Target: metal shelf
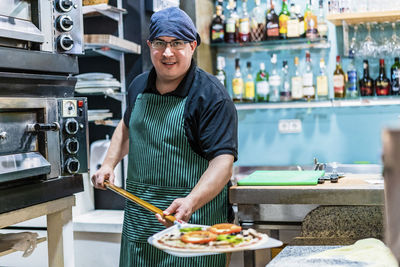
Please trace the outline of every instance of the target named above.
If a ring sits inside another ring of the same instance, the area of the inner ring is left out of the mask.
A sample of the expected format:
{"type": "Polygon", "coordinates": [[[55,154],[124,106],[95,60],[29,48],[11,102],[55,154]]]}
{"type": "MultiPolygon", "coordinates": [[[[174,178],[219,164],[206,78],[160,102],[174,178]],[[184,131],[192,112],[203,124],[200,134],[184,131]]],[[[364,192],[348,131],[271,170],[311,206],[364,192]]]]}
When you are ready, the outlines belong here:
{"type": "Polygon", "coordinates": [[[118,22],[120,19],[120,15],[127,14],[127,10],[123,8],[119,8],[105,4],[99,4],[97,5],[92,5],[84,6],[83,5],[82,10],[84,17],[100,16],[102,15],[110,18],[118,22]]]}
{"type": "Polygon", "coordinates": [[[93,56],[94,54],[98,54],[109,57],[115,60],[119,61],[125,53],[137,54],[141,54],[141,46],[133,42],[111,35],[94,34],[85,35],[85,56],[93,56]]]}
{"type": "Polygon", "coordinates": [[[341,26],[345,22],[350,25],[351,24],[358,24],[368,22],[394,22],[400,19],[400,10],[393,10],[395,11],[389,10],[391,11],[368,12],[353,13],[331,14],[327,15],[326,19],[337,26],[341,26]]]}
{"type": "Polygon", "coordinates": [[[295,39],[279,40],[274,40],[258,42],[240,43],[231,44],[227,43],[214,43],[210,46],[216,48],[218,52],[233,53],[247,53],[268,51],[289,50],[315,49],[326,49],[330,48],[330,42],[325,38],[320,38],[312,40],[305,38],[293,38],[295,39]]]}
{"type": "Polygon", "coordinates": [[[346,107],[352,107],[375,106],[400,105],[400,97],[392,97],[366,97],[355,99],[332,100],[320,101],[308,101],[310,102],[302,101],[293,102],[261,103],[236,103],[236,110],[245,110],[268,109],[284,109],[317,108],[323,108],[346,107]]]}

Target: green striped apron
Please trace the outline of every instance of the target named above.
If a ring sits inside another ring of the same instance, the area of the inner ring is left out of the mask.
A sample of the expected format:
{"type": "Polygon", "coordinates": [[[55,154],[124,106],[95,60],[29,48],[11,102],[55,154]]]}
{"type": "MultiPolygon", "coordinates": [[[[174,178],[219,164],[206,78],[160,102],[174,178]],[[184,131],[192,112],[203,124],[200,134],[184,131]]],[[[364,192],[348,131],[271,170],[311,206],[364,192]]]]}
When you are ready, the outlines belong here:
{"type": "MultiPolygon", "coordinates": [[[[128,191],[137,196],[164,210],[177,198],[185,197],[190,193],[208,166],[208,161],[200,156],[191,149],[186,136],[184,126],[184,113],[186,98],[171,96],[164,96],[152,94],[138,94],[129,124],[130,134],[128,175],[126,183],[128,191]]],[[[126,204],[121,244],[120,267],[155,266],[225,266],[226,254],[188,258],[172,256],[154,247],[147,243],[148,237],[166,228],[158,222],[152,213],[127,200],[126,204]]],[[[189,223],[210,225],[227,221],[228,210],[227,195],[227,185],[220,194],[200,209],[193,213],[189,223]]]]}

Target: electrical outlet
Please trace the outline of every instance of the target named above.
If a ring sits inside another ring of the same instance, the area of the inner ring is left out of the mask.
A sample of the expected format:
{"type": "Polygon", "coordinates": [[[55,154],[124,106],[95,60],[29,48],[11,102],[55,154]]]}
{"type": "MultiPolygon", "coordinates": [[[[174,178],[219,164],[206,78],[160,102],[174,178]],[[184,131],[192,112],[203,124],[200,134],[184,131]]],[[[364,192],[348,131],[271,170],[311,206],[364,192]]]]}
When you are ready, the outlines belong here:
{"type": "Polygon", "coordinates": [[[297,119],[292,119],[288,120],[279,120],[278,125],[278,129],[280,133],[300,133],[302,130],[302,124],[301,120],[297,119]]]}

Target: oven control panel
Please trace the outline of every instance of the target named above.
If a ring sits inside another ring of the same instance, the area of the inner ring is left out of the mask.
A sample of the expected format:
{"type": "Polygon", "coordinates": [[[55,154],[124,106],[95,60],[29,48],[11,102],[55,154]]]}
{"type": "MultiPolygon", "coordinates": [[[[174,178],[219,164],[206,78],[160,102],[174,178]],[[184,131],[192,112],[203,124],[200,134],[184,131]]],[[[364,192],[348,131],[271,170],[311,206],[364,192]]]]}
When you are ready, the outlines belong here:
{"type": "Polygon", "coordinates": [[[82,54],[83,48],[83,28],[82,5],[82,1],[76,0],[55,0],[54,4],[55,38],[56,48],[59,53],[74,54],[82,54]]]}
{"type": "Polygon", "coordinates": [[[68,175],[72,175],[78,173],[84,173],[88,171],[88,129],[87,106],[87,99],[83,97],[79,98],[59,99],[58,98],[60,132],[61,160],[61,173],[63,176],[68,175]]]}

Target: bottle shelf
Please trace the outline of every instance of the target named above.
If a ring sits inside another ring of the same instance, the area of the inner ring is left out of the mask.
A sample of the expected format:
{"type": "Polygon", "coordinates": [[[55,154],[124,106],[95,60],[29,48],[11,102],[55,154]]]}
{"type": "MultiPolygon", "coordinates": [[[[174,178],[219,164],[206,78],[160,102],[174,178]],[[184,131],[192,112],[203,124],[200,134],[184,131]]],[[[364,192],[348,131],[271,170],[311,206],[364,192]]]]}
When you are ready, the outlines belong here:
{"type": "Polygon", "coordinates": [[[326,19],[337,26],[341,26],[344,20],[348,25],[354,24],[358,24],[368,22],[392,22],[400,20],[400,10],[393,10],[395,11],[389,10],[391,11],[364,12],[354,13],[332,14],[327,15],[326,19]]]}
{"type": "Polygon", "coordinates": [[[222,53],[247,53],[268,51],[289,50],[315,49],[326,49],[330,48],[330,42],[325,38],[319,38],[312,40],[305,38],[292,38],[294,39],[280,40],[274,40],[258,42],[240,43],[236,43],[232,44],[228,43],[212,43],[211,46],[215,48],[222,53]]]}
{"type": "Polygon", "coordinates": [[[97,5],[93,5],[83,6],[82,8],[82,12],[85,18],[86,17],[100,16],[102,15],[110,18],[116,21],[120,21],[120,15],[123,14],[127,14],[127,10],[122,8],[119,8],[105,4],[99,4],[97,5]]]}
{"type": "Polygon", "coordinates": [[[270,102],[266,103],[236,103],[235,105],[237,110],[246,110],[269,109],[289,109],[312,108],[323,108],[346,107],[376,106],[399,105],[400,103],[400,97],[396,96],[388,96],[386,97],[365,97],[354,99],[349,99],[337,100],[337,99],[322,101],[304,101],[282,102],[278,102],[274,103],[270,102]]]}

